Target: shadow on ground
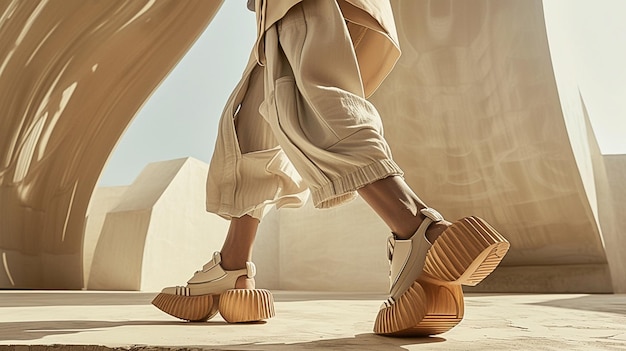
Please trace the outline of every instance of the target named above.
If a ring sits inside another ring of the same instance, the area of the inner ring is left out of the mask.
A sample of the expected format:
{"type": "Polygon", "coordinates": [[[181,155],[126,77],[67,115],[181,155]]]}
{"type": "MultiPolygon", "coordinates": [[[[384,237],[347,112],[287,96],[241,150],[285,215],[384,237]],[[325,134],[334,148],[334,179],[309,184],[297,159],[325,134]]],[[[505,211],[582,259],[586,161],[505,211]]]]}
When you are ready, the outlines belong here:
{"type": "MultiPolygon", "coordinates": [[[[405,346],[423,344],[429,344],[443,342],[447,340],[440,337],[412,338],[392,338],[380,336],[373,334],[359,334],[352,337],[345,338],[327,339],[309,342],[293,343],[247,344],[216,346],[196,346],[200,350],[264,350],[268,351],[307,350],[356,350],[360,351],[364,350],[397,351],[406,351],[405,346]]],[[[151,348],[138,348],[135,350],[146,350],[151,348]]]]}
{"type": "MultiPolygon", "coordinates": [[[[35,340],[44,338],[48,336],[58,335],[71,334],[122,327],[133,326],[158,326],[167,325],[176,326],[182,323],[178,321],[118,321],[114,322],[110,321],[82,320],[57,320],[55,321],[42,321],[14,322],[0,323],[0,329],[2,332],[0,336],[0,341],[7,340],[35,340]]],[[[206,326],[208,324],[217,326],[222,325],[227,326],[227,322],[217,321],[216,322],[196,323],[185,323],[185,326],[206,326]]]]}
{"type": "Polygon", "coordinates": [[[615,295],[607,294],[605,295],[589,295],[570,298],[552,300],[543,302],[535,303],[533,305],[556,307],[562,308],[600,312],[606,312],[626,315],[626,294],[617,294],[615,295]]]}
{"type": "Polygon", "coordinates": [[[28,307],[51,306],[94,306],[117,305],[149,305],[157,293],[119,292],[87,292],[83,291],[69,292],[41,292],[9,291],[4,291],[0,297],[0,307],[28,307]]]}
{"type": "MultiPolygon", "coordinates": [[[[113,292],[109,291],[105,292],[81,291],[45,292],[32,292],[5,290],[2,294],[0,300],[0,308],[5,307],[27,307],[50,306],[95,306],[118,305],[150,305],[152,300],[158,293],[156,292],[113,292]],[[18,300],[13,296],[19,296],[18,300]]],[[[279,291],[273,291],[275,302],[284,302],[312,301],[335,300],[383,300],[387,297],[381,294],[361,293],[351,293],[305,292],[292,292],[286,293],[279,291]]]]}
{"type": "MultiPolygon", "coordinates": [[[[327,349],[354,350],[366,350],[398,351],[407,350],[402,346],[442,342],[446,339],[439,337],[413,338],[388,338],[369,333],[345,338],[325,339],[316,341],[296,343],[255,343],[222,345],[158,346],[146,346],[138,345],[120,348],[95,345],[56,345],[0,345],[0,351],[18,349],[22,351],[39,350],[71,349],[72,351],[95,350],[292,350],[296,349],[309,350],[327,349]]],[[[5,336],[10,335],[10,340],[39,340],[48,336],[86,332],[132,326],[181,326],[181,321],[124,321],[118,322],[74,320],[72,321],[42,321],[7,323],[0,323],[0,329],[5,336]]],[[[222,321],[214,321],[203,323],[184,323],[185,326],[197,326],[202,328],[226,326],[230,325],[222,321]]]]}

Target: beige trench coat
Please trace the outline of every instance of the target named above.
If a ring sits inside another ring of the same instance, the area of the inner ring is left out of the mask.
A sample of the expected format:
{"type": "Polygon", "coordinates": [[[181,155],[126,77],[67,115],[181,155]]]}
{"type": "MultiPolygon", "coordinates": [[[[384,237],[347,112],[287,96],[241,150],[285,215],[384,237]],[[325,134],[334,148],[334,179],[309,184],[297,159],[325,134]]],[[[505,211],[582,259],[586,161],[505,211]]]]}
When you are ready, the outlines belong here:
{"type": "MultiPolygon", "coordinates": [[[[346,20],[366,29],[358,35],[359,43],[355,49],[363,82],[365,97],[369,97],[376,90],[391,71],[400,56],[400,49],[392,11],[389,0],[337,0],[346,20]]],[[[255,10],[257,18],[257,39],[255,51],[256,58],[259,64],[263,65],[265,60],[263,43],[265,31],[284,16],[290,8],[303,0],[255,0],[255,10]]]]}

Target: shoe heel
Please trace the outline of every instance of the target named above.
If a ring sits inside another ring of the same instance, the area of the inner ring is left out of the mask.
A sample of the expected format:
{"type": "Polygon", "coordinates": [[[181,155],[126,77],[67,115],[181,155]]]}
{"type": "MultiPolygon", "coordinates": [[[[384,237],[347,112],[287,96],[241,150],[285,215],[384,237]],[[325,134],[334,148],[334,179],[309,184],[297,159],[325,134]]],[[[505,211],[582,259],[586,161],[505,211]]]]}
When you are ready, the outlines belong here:
{"type": "Polygon", "coordinates": [[[258,321],[270,318],[275,315],[274,306],[274,301],[273,296],[270,291],[263,289],[231,289],[222,294],[219,301],[219,312],[226,321],[230,323],[234,323],[258,321]]]}
{"type": "Polygon", "coordinates": [[[380,309],[377,316],[374,327],[374,333],[382,335],[397,336],[411,335],[411,329],[422,321],[427,311],[427,302],[426,295],[423,288],[418,282],[414,282],[409,288],[395,303],[390,306],[380,309]]]}
{"type": "Polygon", "coordinates": [[[443,333],[448,331],[460,323],[464,316],[464,298],[461,285],[455,284],[436,284],[427,282],[420,279],[419,281],[425,291],[428,302],[428,307],[427,312],[422,321],[415,326],[411,331],[412,336],[429,336],[443,333]]]}
{"type": "Polygon", "coordinates": [[[178,295],[160,293],[153,299],[152,304],[160,310],[177,318],[189,321],[196,322],[207,321],[217,314],[219,302],[219,295],[182,296],[178,295]]]}
{"type": "Polygon", "coordinates": [[[480,218],[471,216],[461,219],[453,224],[438,238],[430,249],[427,256],[424,271],[438,280],[458,284],[475,286],[491,273],[499,264],[510,247],[509,242],[492,227],[480,218]]]}

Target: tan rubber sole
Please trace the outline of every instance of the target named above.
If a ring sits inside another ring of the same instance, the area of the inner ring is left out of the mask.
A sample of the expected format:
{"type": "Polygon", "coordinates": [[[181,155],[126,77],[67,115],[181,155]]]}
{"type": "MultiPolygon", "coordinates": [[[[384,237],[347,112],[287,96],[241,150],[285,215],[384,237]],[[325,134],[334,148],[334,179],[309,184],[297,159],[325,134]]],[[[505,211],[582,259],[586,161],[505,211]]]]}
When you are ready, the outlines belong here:
{"type": "Polygon", "coordinates": [[[416,326],[422,321],[427,312],[427,299],[425,291],[418,282],[414,282],[404,294],[391,306],[380,309],[376,318],[374,329],[374,333],[382,335],[395,336],[400,336],[416,326]]]}
{"type": "Polygon", "coordinates": [[[218,311],[227,322],[234,323],[258,321],[270,318],[275,316],[273,296],[270,291],[263,289],[231,289],[219,295],[183,296],[161,293],[153,299],[152,304],[164,312],[177,318],[194,322],[199,322],[206,321],[214,317],[218,311]]]}
{"type": "Polygon", "coordinates": [[[401,337],[422,337],[440,334],[448,331],[457,325],[462,321],[464,314],[464,304],[463,293],[461,285],[456,284],[442,283],[437,284],[425,281],[421,277],[417,282],[424,292],[425,299],[419,306],[425,306],[426,312],[420,320],[419,313],[412,318],[405,315],[412,315],[410,312],[398,317],[398,309],[395,311],[388,311],[387,315],[396,315],[393,319],[388,316],[380,316],[383,310],[379,311],[374,330],[375,333],[388,336],[401,337]]]}
{"type": "Polygon", "coordinates": [[[275,315],[273,296],[270,291],[263,289],[233,289],[227,291],[221,295],[219,302],[219,311],[222,316],[227,322],[232,323],[249,322],[258,321],[271,318],[275,315]]]}
{"type": "Polygon", "coordinates": [[[199,322],[206,321],[214,317],[218,312],[219,299],[220,295],[181,296],[177,295],[160,293],[153,299],[152,304],[162,311],[177,318],[194,322],[199,322]]]}
{"type": "Polygon", "coordinates": [[[453,284],[436,284],[418,278],[418,281],[425,291],[427,299],[427,312],[423,319],[414,327],[406,330],[402,336],[427,336],[439,334],[446,332],[453,328],[461,322],[464,316],[464,298],[461,285],[453,284]]]}
{"type": "Polygon", "coordinates": [[[425,273],[433,278],[432,283],[436,283],[438,280],[454,284],[460,284],[475,286],[491,273],[496,268],[510,248],[509,242],[483,219],[476,217],[466,217],[452,224],[435,242],[428,252],[424,269],[425,273]]]}
{"type": "MultiPolygon", "coordinates": [[[[426,336],[439,334],[449,331],[462,321],[464,314],[464,298],[461,284],[473,286],[477,284],[494,271],[510,248],[509,242],[483,219],[476,217],[466,217],[452,224],[435,242],[428,252],[424,268],[424,274],[416,281],[424,293],[424,301],[426,312],[423,317],[408,327],[406,322],[400,327],[387,321],[384,328],[378,328],[384,332],[376,332],[381,312],[377,318],[375,329],[375,333],[392,336],[426,336]]],[[[404,317],[395,317],[406,321],[411,319],[404,317]]]]}

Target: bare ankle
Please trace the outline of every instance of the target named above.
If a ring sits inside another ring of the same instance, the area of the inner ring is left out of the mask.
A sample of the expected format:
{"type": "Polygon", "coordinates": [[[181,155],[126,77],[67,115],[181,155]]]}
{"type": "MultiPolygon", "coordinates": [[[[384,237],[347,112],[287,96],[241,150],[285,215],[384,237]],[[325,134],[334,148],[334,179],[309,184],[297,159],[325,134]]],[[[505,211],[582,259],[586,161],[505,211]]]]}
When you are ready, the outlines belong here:
{"type": "MultiPolygon", "coordinates": [[[[436,223],[432,223],[427,229],[425,234],[426,238],[430,243],[434,243],[434,241],[452,224],[449,222],[444,220],[436,223]]],[[[407,226],[404,230],[398,231],[393,231],[397,238],[405,240],[410,238],[414,235],[424,219],[411,227],[407,226]]]]}
{"type": "Polygon", "coordinates": [[[223,269],[229,271],[237,270],[246,268],[246,260],[234,260],[226,258],[223,257],[221,262],[220,264],[223,269]]]}
{"type": "Polygon", "coordinates": [[[430,225],[425,234],[426,238],[431,244],[435,242],[435,240],[452,224],[449,222],[444,220],[430,225]]]}
{"type": "Polygon", "coordinates": [[[220,264],[223,269],[229,271],[233,270],[246,269],[246,262],[251,260],[247,252],[243,252],[240,250],[233,250],[229,248],[222,248],[221,252],[221,262],[220,264]]]}
{"type": "Polygon", "coordinates": [[[403,240],[410,239],[415,233],[423,221],[426,217],[421,214],[417,214],[419,215],[413,217],[411,221],[407,221],[406,219],[402,221],[397,221],[401,226],[391,227],[392,231],[396,236],[398,238],[403,240]]]}

